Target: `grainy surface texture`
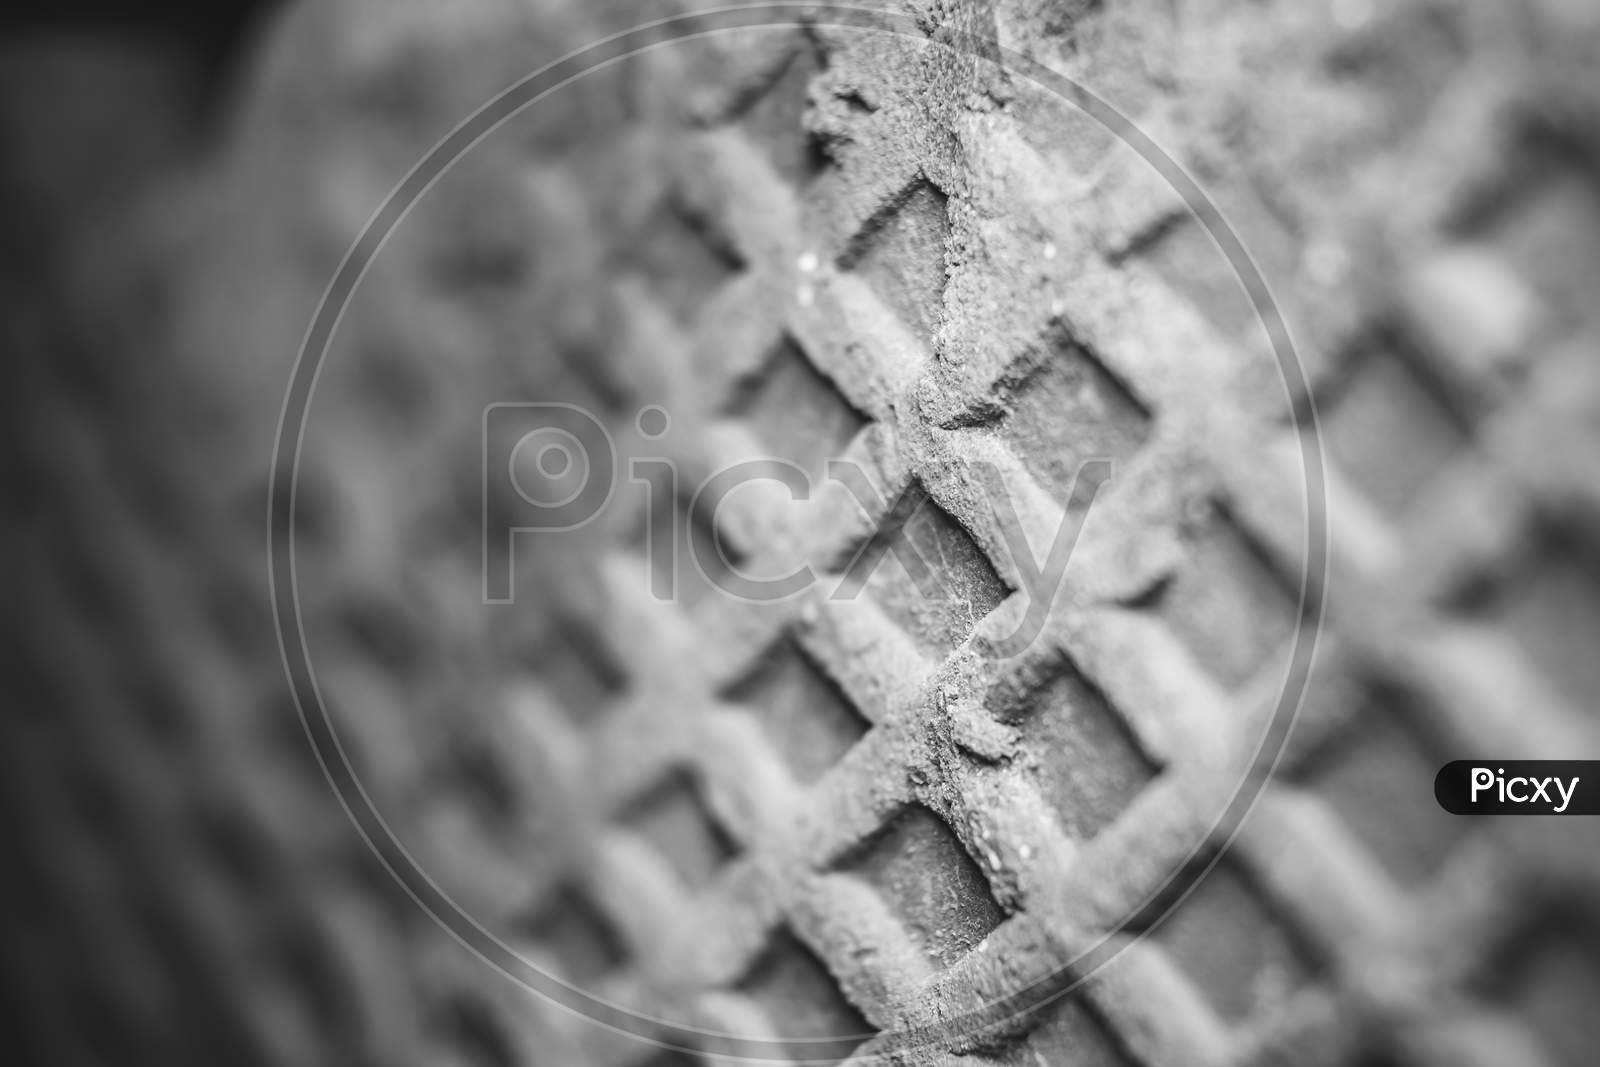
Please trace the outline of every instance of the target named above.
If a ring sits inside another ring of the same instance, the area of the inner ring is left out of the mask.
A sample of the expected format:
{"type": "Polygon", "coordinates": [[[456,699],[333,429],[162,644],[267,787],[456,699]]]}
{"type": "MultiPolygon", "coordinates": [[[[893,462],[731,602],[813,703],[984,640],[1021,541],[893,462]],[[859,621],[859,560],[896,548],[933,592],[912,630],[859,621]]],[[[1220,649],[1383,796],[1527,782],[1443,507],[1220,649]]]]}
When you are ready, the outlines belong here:
{"type": "MultiPolygon", "coordinates": [[[[1593,76],[1600,20],[1586,3],[928,0],[901,5],[909,37],[817,24],[711,34],[614,64],[513,119],[461,158],[402,223],[350,302],[309,409],[294,533],[305,638],[344,751],[396,838],[463,911],[530,962],[648,1018],[643,1036],[813,1040],[768,1054],[933,1065],[1587,1064],[1600,1044],[1600,839],[1583,820],[1470,821],[1438,810],[1431,780],[1446,759],[1600,756],[1600,466],[1600,101],[1593,76]],[[517,544],[513,604],[482,603],[483,408],[552,399],[604,412],[623,456],[669,454],[689,481],[741,459],[780,456],[814,475],[842,456],[870,475],[868,507],[834,482],[799,503],[750,488],[729,497],[713,528],[689,500],[624,492],[585,535],[517,544]],[[1300,432],[1313,405],[1323,428],[1331,534],[1327,614],[1304,708],[1282,762],[1229,850],[1195,883],[1219,844],[1214,826],[1255,757],[1288,672],[1309,534],[1300,432]],[[997,57],[1002,49],[1075,77],[1163,146],[1214,197],[1283,307],[1309,384],[1289,391],[1238,278],[1176,193],[1138,153],[997,57]],[[650,523],[728,545],[742,573],[841,575],[862,546],[903,537],[853,600],[828,598],[829,580],[778,604],[732,599],[680,557],[675,600],[658,600],[645,569],[650,523]],[[1001,655],[1030,598],[982,470],[990,469],[1039,556],[1063,523],[1078,536],[1055,611],[1022,654],[1001,655]],[[1066,969],[1070,993],[1020,1017],[982,1009],[1066,969]],[[1091,504],[1074,475],[1094,458],[1115,463],[1091,504]],[[1121,952],[1089,974],[1071,968],[1109,936],[1121,952]],[[636,427],[646,404],[671,415],[658,441],[636,427]]],[[[290,6],[252,47],[217,148],[80,226],[36,310],[6,328],[34,352],[8,433],[17,510],[5,556],[22,667],[4,780],[21,817],[6,963],[38,1062],[671,1066],[703,1061],[560,1010],[486,965],[424,915],[371,856],[318,770],[282,675],[265,572],[268,456],[295,353],[338,258],[409,166],[487,97],[563,51],[682,4],[338,1],[290,6]]]]}

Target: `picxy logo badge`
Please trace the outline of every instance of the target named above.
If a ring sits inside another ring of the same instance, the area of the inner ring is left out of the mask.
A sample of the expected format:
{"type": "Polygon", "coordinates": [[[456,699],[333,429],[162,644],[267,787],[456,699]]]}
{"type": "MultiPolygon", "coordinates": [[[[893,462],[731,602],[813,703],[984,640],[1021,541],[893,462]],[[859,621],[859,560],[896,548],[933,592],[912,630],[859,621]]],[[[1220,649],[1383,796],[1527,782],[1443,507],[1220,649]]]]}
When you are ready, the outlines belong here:
{"type": "Polygon", "coordinates": [[[1456,814],[1500,814],[1577,815],[1600,814],[1600,761],[1526,761],[1460,760],[1445,765],[1435,778],[1435,795],[1442,808],[1456,814]]]}

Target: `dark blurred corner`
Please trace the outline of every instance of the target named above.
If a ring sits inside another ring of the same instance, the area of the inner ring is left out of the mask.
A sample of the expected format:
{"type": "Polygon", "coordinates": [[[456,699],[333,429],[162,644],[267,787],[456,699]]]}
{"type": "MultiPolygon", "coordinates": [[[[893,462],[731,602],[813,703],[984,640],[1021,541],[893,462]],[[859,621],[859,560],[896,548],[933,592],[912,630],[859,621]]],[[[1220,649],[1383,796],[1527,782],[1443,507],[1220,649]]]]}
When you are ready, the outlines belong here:
{"type": "MultiPolygon", "coordinates": [[[[139,651],[127,650],[128,664],[85,663],[115,644],[107,633],[75,641],[61,602],[81,598],[118,611],[105,575],[116,568],[118,547],[96,549],[94,506],[83,499],[86,480],[61,415],[69,408],[76,428],[131,426],[139,389],[161,379],[160,352],[136,349],[128,323],[95,321],[69,283],[88,259],[106,253],[121,220],[151,181],[195,164],[213,145],[216,118],[226,108],[238,56],[272,5],[258,2],[225,5],[24,3],[0,14],[0,335],[7,365],[0,422],[0,485],[5,502],[0,690],[5,708],[0,744],[4,876],[0,880],[0,1027],[10,1064],[81,1062],[251,1062],[225,1013],[212,1010],[201,964],[147,877],[127,877],[159,854],[137,857],[148,822],[125,807],[129,791],[112,742],[123,725],[99,719],[136,701],[96,699],[95,686],[137,687],[139,651]],[[149,993],[148,1007],[174,989],[184,1001],[181,1014],[139,1013],[136,996],[112,1005],[103,991],[117,987],[149,993]],[[135,914],[158,951],[123,941],[114,914],[135,914]]],[[[124,294],[94,293],[94,298],[132,309],[124,294]]]]}
{"type": "Polygon", "coordinates": [[[206,8],[167,3],[128,5],[29,2],[8,6],[0,21],[0,135],[3,139],[3,182],[7,280],[39,279],[40,260],[58,256],[61,239],[69,230],[127,203],[143,182],[205,150],[217,116],[225,110],[242,48],[273,5],[269,0],[206,8]]]}

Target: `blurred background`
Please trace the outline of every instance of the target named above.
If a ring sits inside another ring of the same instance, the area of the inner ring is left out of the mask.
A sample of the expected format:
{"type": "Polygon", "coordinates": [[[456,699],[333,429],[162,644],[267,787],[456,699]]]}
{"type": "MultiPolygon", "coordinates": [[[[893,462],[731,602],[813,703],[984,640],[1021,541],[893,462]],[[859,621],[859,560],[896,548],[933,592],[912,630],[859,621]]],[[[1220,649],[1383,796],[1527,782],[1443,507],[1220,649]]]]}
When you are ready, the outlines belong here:
{"type": "Polygon", "coordinates": [[[12,1063],[677,1064],[753,1059],[931,1064],[1590,1064],[1600,1046],[1600,840],[1589,818],[1450,817],[1433,803],[1433,775],[1448,759],[1600,759],[1600,78],[1600,9],[1581,1],[966,0],[864,4],[887,20],[741,7],[602,67],[515,116],[458,156],[395,229],[344,307],[306,411],[294,513],[271,490],[274,447],[302,344],[336,268],[391,191],[460,121],[543,64],[644,22],[711,8],[689,0],[278,0],[198,13],[173,5],[12,7],[0,46],[0,193],[7,371],[0,449],[6,503],[1,999],[12,1063]],[[483,528],[516,487],[496,484],[485,408],[554,402],[594,412],[620,456],[617,491],[592,527],[546,538],[483,528]],[[1020,656],[1001,654],[1029,591],[979,483],[978,460],[1001,472],[1037,553],[1063,523],[1077,536],[1061,608],[1020,656]],[[295,540],[298,614],[327,725],[290,689],[268,572],[268,525],[295,540]],[[726,573],[841,575],[858,552],[904,544],[848,603],[817,587],[773,605],[727,595],[726,573]],[[807,501],[746,486],[709,513],[692,492],[712,471],[777,457],[814,479],[807,501]],[[1213,235],[1237,233],[1294,339],[1289,366],[1213,235]],[[1071,77],[1159,145],[1159,159],[1065,100],[1041,68],[1071,77]],[[1327,533],[1326,605],[1314,668],[1299,632],[1327,533]],[[633,456],[671,461],[681,482],[652,496],[620,474],[633,456]],[[1078,464],[1102,458],[1118,472],[1091,506],[1071,491],[1078,464]],[[662,530],[679,538],[670,601],[649,570],[662,530]],[[869,475],[867,501],[822,478],[837,457],[869,475]],[[1184,203],[1161,159],[1189,174],[1221,214],[1184,203]],[[1243,780],[1257,800],[1235,835],[1221,816],[1243,780]],[[511,599],[485,602],[485,568],[508,576],[511,599]],[[1050,1003],[991,1007],[1041,982],[1050,1003]],[[1284,744],[1283,693],[1305,700],[1284,744]]]}

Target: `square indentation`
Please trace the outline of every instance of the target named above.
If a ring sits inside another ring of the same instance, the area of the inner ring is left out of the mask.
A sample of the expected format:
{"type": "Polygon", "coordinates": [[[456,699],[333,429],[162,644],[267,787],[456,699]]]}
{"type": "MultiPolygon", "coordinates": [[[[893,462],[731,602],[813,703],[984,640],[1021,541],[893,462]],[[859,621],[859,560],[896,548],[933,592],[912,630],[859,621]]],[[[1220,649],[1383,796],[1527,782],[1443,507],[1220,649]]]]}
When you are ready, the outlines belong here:
{"type": "Polygon", "coordinates": [[[1006,916],[993,897],[986,878],[949,827],[927,808],[914,803],[854,852],[838,869],[866,880],[877,891],[930,961],[942,969],[957,961],[985,938],[1006,916]]]}
{"type": "Polygon", "coordinates": [[[789,637],[785,636],[760,660],[753,671],[730,688],[727,699],[755,710],[773,743],[799,782],[809,783],[823,776],[865,733],[870,725],[832,679],[789,637]]]}
{"type": "Polygon", "coordinates": [[[804,186],[825,168],[827,159],[819,140],[808,128],[806,122],[811,81],[825,68],[822,52],[813,42],[804,39],[771,82],[744,106],[737,119],[740,126],[763,150],[781,175],[794,186],[804,186]]]}
{"type": "Polygon", "coordinates": [[[571,717],[580,723],[589,721],[622,691],[628,681],[625,673],[585,624],[567,621],[555,623],[531,659],[530,668],[555,695],[571,717]]]}
{"type": "Polygon", "coordinates": [[[979,621],[1002,601],[1007,591],[988,559],[961,525],[934,503],[919,483],[913,482],[893,505],[874,536],[861,548],[848,573],[861,574],[867,560],[875,560],[865,583],[868,595],[911,636],[921,651],[942,658],[969,636],[979,621]]]}
{"type": "Polygon", "coordinates": [[[406,238],[425,242],[424,262],[433,281],[458,299],[506,294],[527,283],[534,267],[534,245],[531,238],[537,224],[526,201],[501,184],[505,178],[496,179],[488,169],[452,173],[436,187],[434,196],[419,206],[406,238]]]}
{"type": "Polygon", "coordinates": [[[1521,562],[1496,580],[1485,580],[1473,595],[1468,612],[1505,628],[1551,689],[1567,698],[1578,708],[1593,711],[1600,696],[1600,657],[1595,654],[1600,645],[1600,562],[1580,541],[1577,535],[1554,529],[1535,532],[1521,562]]]}
{"type": "Polygon", "coordinates": [[[720,538],[703,509],[694,509],[681,497],[668,497],[651,487],[650,508],[642,517],[630,541],[631,547],[646,561],[652,594],[669,599],[689,611],[724,586],[723,581],[744,558],[726,538],[720,538]]]}
{"type": "Polygon", "coordinates": [[[838,458],[867,420],[847,401],[830,380],[817,370],[801,349],[786,335],[757,373],[737,384],[729,409],[732,413],[749,421],[754,432],[775,458],[787,460],[814,474],[821,472],[829,458],[838,458]]]}
{"type": "Polygon", "coordinates": [[[1345,731],[1312,756],[1297,776],[1328,803],[1393,876],[1405,883],[1416,883],[1435,874],[1464,836],[1469,820],[1442,811],[1433,795],[1433,780],[1448,758],[1430,753],[1404,715],[1404,699],[1400,693],[1376,690],[1368,694],[1365,707],[1345,731]]]}
{"type": "Polygon", "coordinates": [[[1120,1039],[1100,1017],[1077,996],[1068,995],[1045,1007],[1039,1024],[1022,1044],[1026,1055],[1018,1062],[1029,1066],[1062,1064],[1077,1067],[1136,1067],[1136,1062],[1120,1039]]]}
{"type": "Polygon", "coordinates": [[[1199,663],[1226,687],[1237,687],[1261,669],[1274,654],[1285,653],[1292,638],[1298,613],[1296,603],[1281,579],[1227,513],[1218,507],[1191,544],[1189,558],[1157,594],[1157,611],[1187,645],[1199,663]]]}
{"type": "Polygon", "coordinates": [[[947,196],[927,181],[919,180],[871,217],[840,258],[839,267],[858,273],[923,343],[929,344],[942,319],[946,272],[946,249],[950,233],[947,196]]]}
{"type": "MultiPolygon", "coordinates": [[[[1195,218],[1185,215],[1160,228],[1142,248],[1142,254],[1165,284],[1194,308],[1223,335],[1234,338],[1247,336],[1257,321],[1255,310],[1241,283],[1237,272],[1206,230],[1195,218]]],[[[1263,251],[1262,244],[1269,244],[1280,264],[1286,260],[1280,251],[1285,242],[1278,228],[1265,226],[1263,212],[1250,212],[1247,223],[1251,250],[1259,257],[1263,251]]]]}
{"type": "Polygon", "coordinates": [[[844,996],[833,976],[815,954],[786,928],[780,928],[763,950],[749,972],[737,987],[764,1008],[777,1037],[786,1040],[810,1040],[824,1042],[808,1049],[796,1050],[796,1059],[843,1058],[849,1051],[875,1033],[875,1029],[844,996]]]}
{"type": "Polygon", "coordinates": [[[738,848],[718,823],[705,802],[698,779],[687,770],[676,770],[656,787],[630,805],[622,820],[653,844],[689,888],[698,889],[708,885],[725,864],[737,854],[738,848]]]}
{"type": "Polygon", "coordinates": [[[440,771],[445,787],[456,793],[484,824],[503,827],[515,824],[526,817],[531,800],[527,781],[520,777],[516,763],[508,758],[503,745],[491,730],[461,730],[450,736],[442,746],[440,771]]]}
{"type": "Polygon", "coordinates": [[[1546,178],[1524,183],[1513,206],[1490,224],[1487,235],[1508,259],[1516,273],[1573,325],[1596,322],[1593,279],[1600,275],[1600,203],[1588,174],[1579,167],[1559,166],[1546,178]]]}
{"type": "Polygon", "coordinates": [[[1600,949],[1592,920],[1559,912],[1530,936],[1522,939],[1509,963],[1497,969],[1493,981],[1498,999],[1522,1020],[1541,1046],[1553,1055],[1551,1063],[1576,1067],[1594,1063],[1595,1050],[1600,1048],[1600,969],[1600,949]]]}
{"type": "Polygon", "coordinates": [[[626,267],[643,276],[648,286],[680,322],[690,324],[712,294],[744,267],[742,261],[730,246],[713,234],[705,224],[689,215],[671,201],[664,201],[652,211],[622,254],[626,267]]]}
{"type": "Polygon", "coordinates": [[[1089,353],[1055,330],[1048,340],[1050,355],[1016,391],[1011,412],[1004,423],[1003,434],[1030,473],[1066,507],[1077,470],[1084,461],[1107,458],[1117,465],[1132,457],[1148,438],[1151,418],[1146,408],[1089,353]]]}
{"type": "Polygon", "coordinates": [[[571,885],[564,884],[529,919],[517,924],[516,933],[535,943],[556,961],[564,979],[581,983],[592,981],[614,970],[627,958],[622,944],[614,928],[584,894],[571,885]]]}
{"type": "Polygon", "coordinates": [[[1350,377],[1331,398],[1319,401],[1323,438],[1338,467],[1381,508],[1392,513],[1402,512],[1468,442],[1468,433],[1434,384],[1425,379],[1398,350],[1396,338],[1381,335],[1372,342],[1373,350],[1358,356],[1350,377]]]}
{"type": "Polygon", "coordinates": [[[458,992],[447,997],[444,1002],[433,1005],[433,1017],[430,1021],[434,1039],[452,1049],[455,1061],[487,1067],[513,1067],[522,1060],[522,1050],[505,1024],[486,1000],[458,992]]]}
{"type": "Polygon", "coordinates": [[[1197,887],[1157,929],[1155,937],[1224,1019],[1233,1022],[1262,1017],[1282,1007],[1311,978],[1312,968],[1306,954],[1268,902],[1232,863],[1218,862],[1197,887]]]}
{"type": "Polygon", "coordinates": [[[1060,673],[1028,700],[1028,710],[1004,716],[1019,730],[1033,777],[1067,835],[1080,840],[1089,839],[1114,820],[1157,773],[1157,767],[1142,751],[1131,732],[1101,692],[1068,663],[1062,663],[1060,673]]]}

